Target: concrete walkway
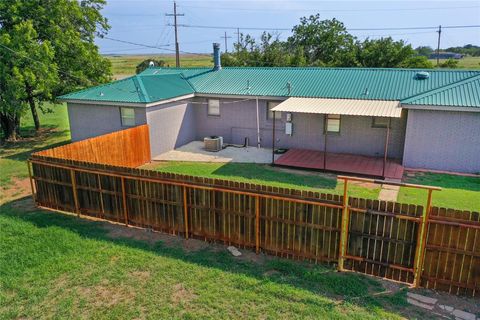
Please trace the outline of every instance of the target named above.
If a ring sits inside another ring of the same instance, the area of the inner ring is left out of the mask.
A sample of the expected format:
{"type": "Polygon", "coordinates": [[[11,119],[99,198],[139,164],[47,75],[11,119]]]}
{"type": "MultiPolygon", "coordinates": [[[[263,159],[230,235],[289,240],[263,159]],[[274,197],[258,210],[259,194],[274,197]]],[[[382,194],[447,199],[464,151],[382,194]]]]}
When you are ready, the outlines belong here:
{"type": "MultiPolygon", "coordinates": [[[[214,162],[225,163],[229,162],[250,163],[271,163],[272,157],[272,149],[267,148],[247,147],[245,148],[229,147],[217,152],[209,152],[204,149],[204,143],[201,141],[193,141],[174,150],[162,154],[153,158],[154,161],[183,161],[206,162],[214,162]]],[[[279,157],[275,155],[276,159],[279,157]]]]}

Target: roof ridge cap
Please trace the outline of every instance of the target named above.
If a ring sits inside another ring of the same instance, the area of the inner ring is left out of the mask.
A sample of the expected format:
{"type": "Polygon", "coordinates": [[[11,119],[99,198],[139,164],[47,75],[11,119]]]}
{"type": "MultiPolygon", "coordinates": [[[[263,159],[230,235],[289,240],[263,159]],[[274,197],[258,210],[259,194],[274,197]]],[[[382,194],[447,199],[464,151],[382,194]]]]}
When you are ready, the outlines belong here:
{"type": "Polygon", "coordinates": [[[143,84],[143,82],[140,76],[139,75],[135,75],[133,78],[133,80],[134,84],[137,89],[137,93],[138,93],[140,98],[142,101],[143,102],[149,102],[149,96],[143,84]],[[137,85],[138,83],[138,87],[137,85]]]}
{"type": "Polygon", "coordinates": [[[57,99],[59,98],[68,97],[69,95],[82,93],[95,88],[95,89],[105,87],[112,85],[116,83],[123,82],[132,78],[136,76],[134,75],[128,77],[101,84],[85,88],[78,91],[71,92],[57,97],[57,99]]]}
{"type": "Polygon", "coordinates": [[[412,96],[405,98],[400,101],[402,103],[408,103],[412,101],[432,95],[449,89],[457,87],[466,83],[468,83],[473,80],[477,80],[474,78],[479,78],[480,80],[480,74],[476,74],[476,75],[471,76],[461,80],[432,89],[412,96]]]}

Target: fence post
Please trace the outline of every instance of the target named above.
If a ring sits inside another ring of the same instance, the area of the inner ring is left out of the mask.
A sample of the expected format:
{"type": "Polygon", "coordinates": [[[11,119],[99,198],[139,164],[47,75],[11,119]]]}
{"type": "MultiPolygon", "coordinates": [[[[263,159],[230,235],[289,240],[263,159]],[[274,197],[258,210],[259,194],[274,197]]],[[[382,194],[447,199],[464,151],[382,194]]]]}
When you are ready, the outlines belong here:
{"type": "Polygon", "coordinates": [[[187,189],[184,185],[183,188],[183,203],[184,219],[185,237],[187,240],[189,236],[188,231],[188,215],[187,196],[187,189]]]}
{"type": "Polygon", "coordinates": [[[123,202],[124,212],[125,221],[125,225],[128,226],[128,214],[126,197],[125,184],[125,178],[123,177],[121,177],[122,198],[123,202]]]}
{"type": "Polygon", "coordinates": [[[34,204],[36,204],[36,196],[33,181],[32,174],[31,163],[28,159],[27,161],[27,165],[31,188],[32,196],[34,204]]]}
{"type": "Polygon", "coordinates": [[[340,242],[339,251],[338,270],[343,272],[344,268],[344,257],[346,254],[346,247],[348,235],[348,214],[349,216],[348,207],[348,178],[344,178],[344,184],[343,201],[342,205],[343,207],[342,211],[341,230],[340,242]]]}
{"type": "Polygon", "coordinates": [[[79,206],[78,198],[76,185],[76,181],[74,169],[71,169],[70,172],[72,185],[72,189],[74,198],[75,210],[77,214],[78,217],[80,217],[80,213],[79,206]]]}
{"type": "Polygon", "coordinates": [[[432,194],[433,190],[432,189],[428,189],[427,203],[426,208],[421,220],[420,229],[419,233],[417,237],[417,242],[415,258],[414,269],[414,287],[419,287],[420,285],[421,276],[423,269],[424,257],[427,237],[428,225],[428,221],[431,209],[432,194]]]}
{"type": "Polygon", "coordinates": [[[255,225],[256,231],[255,230],[256,249],[256,254],[259,254],[260,250],[260,197],[258,196],[256,196],[255,205],[255,225]]]}

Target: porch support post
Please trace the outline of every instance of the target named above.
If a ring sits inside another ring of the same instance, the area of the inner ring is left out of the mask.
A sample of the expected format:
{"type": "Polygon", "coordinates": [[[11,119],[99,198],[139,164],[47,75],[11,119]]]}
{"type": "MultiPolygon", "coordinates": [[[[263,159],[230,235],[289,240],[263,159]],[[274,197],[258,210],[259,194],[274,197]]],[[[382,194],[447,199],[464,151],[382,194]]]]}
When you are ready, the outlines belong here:
{"type": "Polygon", "coordinates": [[[324,171],[326,171],[327,155],[327,133],[328,135],[327,126],[327,114],[325,114],[324,117],[324,129],[323,127],[324,133],[324,143],[323,160],[323,167],[324,171]]]}
{"type": "Polygon", "coordinates": [[[388,149],[389,139],[390,133],[391,119],[389,119],[387,127],[386,134],[384,150],[383,168],[382,171],[382,177],[385,178],[386,162],[387,164],[388,149]]]}
{"type": "Polygon", "coordinates": [[[275,149],[275,122],[276,124],[275,117],[275,111],[273,111],[273,122],[272,139],[272,166],[274,166],[275,162],[275,153],[274,155],[275,149]]]}
{"type": "Polygon", "coordinates": [[[257,148],[260,148],[261,144],[260,139],[260,125],[259,120],[260,122],[259,115],[259,110],[258,97],[256,97],[256,116],[257,134],[257,148]]]}

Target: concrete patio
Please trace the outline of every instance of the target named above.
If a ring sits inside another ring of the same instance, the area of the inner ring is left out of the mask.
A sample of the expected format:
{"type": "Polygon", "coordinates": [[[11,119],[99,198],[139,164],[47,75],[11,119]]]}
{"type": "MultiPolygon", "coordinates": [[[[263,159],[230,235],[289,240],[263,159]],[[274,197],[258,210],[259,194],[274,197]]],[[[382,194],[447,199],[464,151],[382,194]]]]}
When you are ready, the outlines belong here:
{"type": "MultiPolygon", "coordinates": [[[[272,149],[268,148],[246,147],[229,147],[217,152],[212,152],[204,150],[204,143],[201,141],[193,141],[174,150],[162,154],[153,158],[154,161],[183,161],[206,162],[214,162],[225,163],[229,162],[248,163],[271,163],[272,159],[272,149]]],[[[275,161],[279,156],[275,155],[275,161]]]]}

